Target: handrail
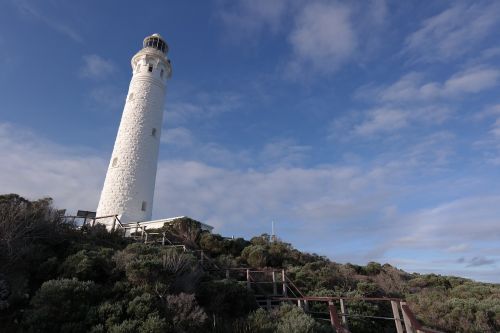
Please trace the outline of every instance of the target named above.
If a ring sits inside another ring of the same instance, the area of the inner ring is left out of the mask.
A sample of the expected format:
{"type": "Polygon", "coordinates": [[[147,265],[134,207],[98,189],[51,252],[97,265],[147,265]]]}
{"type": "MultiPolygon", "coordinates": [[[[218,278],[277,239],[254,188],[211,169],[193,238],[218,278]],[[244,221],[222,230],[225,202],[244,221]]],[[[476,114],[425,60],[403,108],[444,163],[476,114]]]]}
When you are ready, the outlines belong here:
{"type": "MultiPolygon", "coordinates": [[[[285,279],[288,281],[291,286],[295,288],[295,289],[303,299],[305,296],[300,290],[293,282],[292,280],[288,278],[289,277],[285,275],[285,279]]],[[[290,290],[292,289],[290,288],[289,288],[290,290]]]]}
{"type": "Polygon", "coordinates": [[[401,308],[402,310],[409,320],[412,327],[413,328],[418,332],[427,333],[439,333],[440,331],[435,330],[427,328],[422,326],[413,313],[407,304],[401,304],[401,308]]]}

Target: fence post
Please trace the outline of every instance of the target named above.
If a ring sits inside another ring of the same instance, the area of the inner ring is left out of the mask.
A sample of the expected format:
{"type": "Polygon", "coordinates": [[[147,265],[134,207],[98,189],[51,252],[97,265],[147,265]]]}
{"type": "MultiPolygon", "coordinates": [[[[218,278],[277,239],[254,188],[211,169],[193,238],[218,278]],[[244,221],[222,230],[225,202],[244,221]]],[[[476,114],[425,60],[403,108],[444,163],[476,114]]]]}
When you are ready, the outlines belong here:
{"type": "Polygon", "coordinates": [[[250,290],[251,290],[250,274],[250,269],[247,269],[246,271],[247,285],[247,289],[250,290]]]}
{"type": "Polygon", "coordinates": [[[162,246],[166,245],[165,244],[165,239],[166,235],[164,231],[162,239],[162,246]]]}
{"type": "Polygon", "coordinates": [[[338,333],[344,332],[344,330],[342,326],[338,317],[336,309],[333,303],[333,301],[329,301],[328,304],[328,308],[330,317],[331,325],[336,331],[338,333]]]}
{"type": "Polygon", "coordinates": [[[303,308],[305,312],[308,312],[309,310],[309,305],[308,300],[304,299],[303,301],[304,307],[305,308],[303,308]]]}
{"type": "Polygon", "coordinates": [[[400,302],[401,307],[402,309],[403,317],[405,328],[407,333],[414,333],[414,332],[410,319],[405,311],[403,307],[403,305],[406,305],[406,302],[400,302]]]}
{"type": "Polygon", "coordinates": [[[230,273],[229,269],[226,269],[225,275],[227,280],[228,279],[230,278],[230,273]]]}
{"type": "Polygon", "coordinates": [[[283,296],[286,297],[288,296],[287,290],[287,286],[286,279],[285,271],[283,268],[282,273],[282,284],[283,296]]]}
{"type": "Polygon", "coordinates": [[[402,329],[401,319],[397,302],[395,301],[391,301],[391,305],[394,318],[395,322],[396,329],[397,333],[403,333],[403,327],[402,329]]]}
{"type": "Polygon", "coordinates": [[[272,274],[273,290],[273,294],[274,296],[277,295],[277,286],[276,277],[276,273],[273,269],[272,274]]]}
{"type": "Polygon", "coordinates": [[[347,311],[345,306],[344,301],[341,297],[340,299],[340,304],[341,310],[342,322],[347,329],[347,311]]]}

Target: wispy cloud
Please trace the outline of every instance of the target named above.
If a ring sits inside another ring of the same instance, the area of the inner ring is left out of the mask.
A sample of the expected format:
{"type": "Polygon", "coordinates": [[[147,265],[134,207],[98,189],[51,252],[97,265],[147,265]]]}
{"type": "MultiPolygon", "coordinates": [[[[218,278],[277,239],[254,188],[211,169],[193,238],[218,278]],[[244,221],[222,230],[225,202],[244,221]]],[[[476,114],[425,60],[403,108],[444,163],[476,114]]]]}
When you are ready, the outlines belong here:
{"type": "Polygon", "coordinates": [[[116,68],[112,61],[105,59],[98,55],[93,54],[83,56],[84,65],[80,70],[80,75],[85,78],[96,79],[101,79],[105,78],[114,72],[116,68]]]}
{"type": "Polygon", "coordinates": [[[500,70],[493,67],[483,65],[479,65],[457,72],[442,82],[436,81],[426,81],[423,73],[412,72],[402,76],[399,80],[392,84],[387,86],[379,86],[372,84],[366,85],[358,89],[354,95],[356,98],[369,99],[380,102],[396,102],[419,101],[429,102],[438,99],[460,98],[466,94],[473,94],[482,92],[497,86],[500,78],[500,70]]]}
{"type": "Polygon", "coordinates": [[[360,111],[354,112],[342,118],[338,118],[332,123],[329,135],[331,139],[342,137],[344,141],[350,139],[357,137],[371,137],[377,135],[387,135],[397,133],[404,129],[411,128],[415,128],[423,126],[429,129],[441,124],[450,118],[453,114],[453,110],[447,107],[439,105],[421,106],[408,106],[382,105],[382,106],[360,111]]]}
{"type": "Polygon", "coordinates": [[[419,61],[445,61],[459,57],[475,49],[481,41],[496,29],[500,21],[500,6],[498,2],[494,1],[486,1],[484,2],[475,2],[468,4],[461,2],[455,3],[448,9],[430,18],[424,20],[420,28],[407,37],[404,52],[419,61]]]}
{"type": "Polygon", "coordinates": [[[50,28],[64,35],[77,42],[82,43],[83,39],[80,34],[71,27],[65,23],[58,19],[53,18],[48,16],[39,9],[31,2],[27,0],[16,0],[11,2],[24,14],[37,20],[38,20],[46,25],[50,28]]]}
{"type": "Polygon", "coordinates": [[[395,109],[379,108],[368,112],[367,117],[361,124],[357,125],[354,129],[355,134],[362,135],[362,136],[375,134],[375,133],[392,131],[408,126],[409,113],[401,110],[395,109]]]}

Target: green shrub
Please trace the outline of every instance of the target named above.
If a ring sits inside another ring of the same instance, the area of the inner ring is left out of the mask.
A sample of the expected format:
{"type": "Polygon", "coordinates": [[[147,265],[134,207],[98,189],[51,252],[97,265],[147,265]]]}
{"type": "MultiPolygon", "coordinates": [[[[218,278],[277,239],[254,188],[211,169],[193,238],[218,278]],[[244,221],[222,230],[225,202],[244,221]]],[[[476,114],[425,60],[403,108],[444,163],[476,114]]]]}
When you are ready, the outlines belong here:
{"type": "Polygon", "coordinates": [[[177,295],[168,295],[166,300],[167,316],[171,321],[174,328],[175,332],[199,332],[202,327],[203,328],[208,317],[202,308],[198,306],[194,294],[189,294],[181,293],[177,295]]]}
{"type": "Polygon", "coordinates": [[[95,318],[89,318],[89,315],[93,314],[91,307],[98,303],[99,295],[99,289],[92,281],[79,281],[75,279],[62,279],[60,280],[51,280],[43,283],[41,287],[30,302],[31,307],[27,312],[25,316],[25,324],[28,330],[32,331],[51,332],[63,332],[67,331],[78,332],[84,332],[88,331],[90,324],[95,318]]]}

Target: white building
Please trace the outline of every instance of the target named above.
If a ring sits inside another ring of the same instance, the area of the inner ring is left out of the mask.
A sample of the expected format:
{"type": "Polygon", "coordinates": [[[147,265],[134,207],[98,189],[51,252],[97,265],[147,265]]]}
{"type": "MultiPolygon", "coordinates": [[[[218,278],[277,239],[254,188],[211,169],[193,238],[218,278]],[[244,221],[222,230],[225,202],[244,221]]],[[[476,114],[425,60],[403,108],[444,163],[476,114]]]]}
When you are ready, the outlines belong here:
{"type": "MultiPolygon", "coordinates": [[[[122,223],[146,221],[151,220],[153,200],[160,142],[167,79],[171,76],[171,66],[170,61],[167,57],[168,45],[158,33],[144,39],[142,50],[133,56],[131,63],[133,73],[116,139],[96,213],[97,217],[117,214],[122,223]]],[[[112,221],[99,221],[107,224],[110,229],[112,221]]]]}

